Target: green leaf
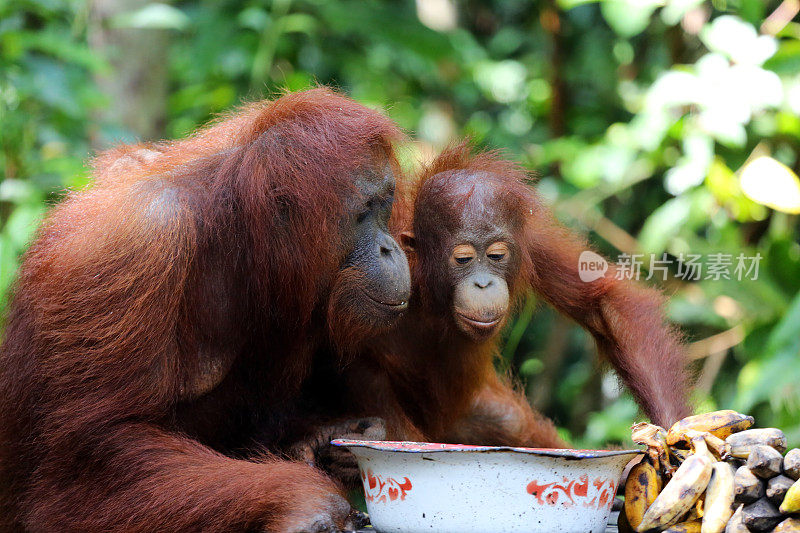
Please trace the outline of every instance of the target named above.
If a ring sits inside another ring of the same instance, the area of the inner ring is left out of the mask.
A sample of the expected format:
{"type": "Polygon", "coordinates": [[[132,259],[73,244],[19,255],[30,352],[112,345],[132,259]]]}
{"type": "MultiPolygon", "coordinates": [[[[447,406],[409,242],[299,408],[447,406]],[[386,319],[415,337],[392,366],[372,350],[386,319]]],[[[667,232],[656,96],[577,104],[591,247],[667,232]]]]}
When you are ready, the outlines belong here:
{"type": "Polygon", "coordinates": [[[300,13],[294,13],[282,17],[282,27],[284,32],[294,32],[310,34],[315,30],[317,23],[316,19],[308,15],[300,13]]]}
{"type": "Polygon", "coordinates": [[[557,0],[558,7],[565,10],[569,10],[576,7],[587,4],[599,2],[603,0],[557,0]]]}
{"type": "Polygon", "coordinates": [[[544,368],[544,363],[538,358],[533,357],[528,359],[521,364],[519,368],[519,373],[523,376],[528,377],[533,376],[540,373],[544,368]]]}
{"type": "Polygon", "coordinates": [[[44,31],[24,32],[19,33],[19,43],[22,48],[40,52],[54,57],[68,63],[87,68],[93,71],[103,71],[108,69],[108,64],[84,43],[73,42],[71,36],[48,29],[44,31]]]}
{"type": "Polygon", "coordinates": [[[705,181],[705,185],[711,192],[719,204],[729,209],[735,218],[740,221],[763,220],[767,214],[767,209],[744,195],[735,175],[718,156],[712,164],[705,181]]]}
{"type": "Polygon", "coordinates": [[[597,448],[606,446],[609,442],[626,443],[630,446],[630,427],[633,421],[637,419],[639,408],[629,394],[625,394],[601,411],[595,412],[590,414],[582,446],[597,448]]]}
{"type": "Polygon", "coordinates": [[[9,217],[3,230],[9,239],[6,242],[12,246],[15,253],[21,253],[38,227],[43,217],[46,210],[43,204],[34,203],[30,204],[21,205],[14,209],[9,217]]]}
{"type": "Polygon", "coordinates": [[[798,292],[781,320],[773,330],[768,339],[766,349],[769,352],[773,352],[787,348],[798,348],[795,350],[800,356],[800,335],[798,335],[798,325],[800,325],[800,292],[798,292]]]}
{"type": "Polygon", "coordinates": [[[640,33],[649,26],[651,14],[658,6],[661,2],[644,0],[639,1],[617,0],[605,0],[601,5],[601,12],[608,23],[617,34],[623,37],[632,37],[640,33]]]}
{"type": "Polygon", "coordinates": [[[787,402],[797,402],[800,397],[800,390],[797,386],[797,375],[795,371],[800,360],[800,337],[797,333],[797,326],[800,322],[800,292],[794,298],[788,310],[773,329],[768,338],[764,353],[761,358],[748,362],[740,372],[738,382],[739,395],[736,408],[745,412],[759,402],[768,401],[776,408],[780,408],[787,402]]]}
{"type": "Polygon", "coordinates": [[[691,198],[687,195],[683,195],[667,201],[650,215],[646,220],[638,237],[641,251],[648,253],[661,254],[667,247],[671,239],[679,233],[688,220],[692,206],[691,198]]]}
{"type": "Polygon", "coordinates": [[[165,29],[184,30],[189,24],[190,20],[182,11],[170,5],[161,3],[151,3],[134,12],[121,14],[113,18],[111,26],[125,28],[156,29],[165,29]]]}
{"type": "Polygon", "coordinates": [[[776,53],[764,63],[764,68],[782,75],[793,75],[800,71],[800,41],[794,40],[782,40],[776,53]]]}

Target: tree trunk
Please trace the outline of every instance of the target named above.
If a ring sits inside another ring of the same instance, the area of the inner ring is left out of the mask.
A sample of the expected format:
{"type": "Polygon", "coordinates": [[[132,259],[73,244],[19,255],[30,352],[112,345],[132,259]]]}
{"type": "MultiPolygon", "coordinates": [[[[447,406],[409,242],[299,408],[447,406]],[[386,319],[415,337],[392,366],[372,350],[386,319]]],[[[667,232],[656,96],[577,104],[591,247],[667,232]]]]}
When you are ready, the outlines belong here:
{"type": "Polygon", "coordinates": [[[110,71],[96,74],[95,81],[108,101],[98,118],[101,124],[123,129],[122,135],[94,136],[93,147],[100,149],[113,142],[137,140],[153,140],[163,137],[166,118],[168,85],[167,63],[169,32],[164,29],[118,27],[116,23],[121,15],[135,12],[151,2],[147,0],[92,0],[90,7],[90,20],[88,35],[90,47],[110,65],[110,71]]]}

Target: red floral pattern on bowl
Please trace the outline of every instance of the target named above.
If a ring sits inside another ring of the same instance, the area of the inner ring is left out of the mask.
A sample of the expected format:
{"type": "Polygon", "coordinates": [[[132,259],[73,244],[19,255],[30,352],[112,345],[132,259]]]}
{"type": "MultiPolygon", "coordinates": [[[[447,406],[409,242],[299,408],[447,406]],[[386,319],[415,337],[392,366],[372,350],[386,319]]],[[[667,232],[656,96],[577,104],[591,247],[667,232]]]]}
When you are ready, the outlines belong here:
{"type": "Polygon", "coordinates": [[[412,488],[412,484],[408,477],[404,477],[402,483],[397,481],[394,477],[389,477],[383,480],[382,476],[374,474],[372,470],[368,468],[367,472],[361,471],[361,476],[364,488],[365,498],[368,502],[384,503],[399,500],[405,500],[407,494],[412,488]]]}
{"type": "Polygon", "coordinates": [[[597,477],[590,484],[588,475],[582,475],[577,480],[564,477],[562,483],[553,482],[540,485],[536,480],[531,481],[526,488],[527,492],[536,498],[540,505],[553,505],[560,504],[566,506],[582,505],[583,507],[601,509],[610,508],[617,486],[616,480],[597,477]]]}

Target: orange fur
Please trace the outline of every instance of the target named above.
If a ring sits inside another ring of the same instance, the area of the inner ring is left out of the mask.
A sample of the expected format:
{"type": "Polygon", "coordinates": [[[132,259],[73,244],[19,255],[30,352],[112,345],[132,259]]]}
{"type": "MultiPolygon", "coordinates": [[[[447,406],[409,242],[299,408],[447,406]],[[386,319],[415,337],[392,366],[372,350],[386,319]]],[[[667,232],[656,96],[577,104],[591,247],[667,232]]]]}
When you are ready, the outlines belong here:
{"type": "Polygon", "coordinates": [[[408,312],[375,349],[369,350],[343,371],[344,386],[335,394],[348,398],[351,407],[346,416],[379,416],[386,419],[389,438],[466,443],[544,447],[564,447],[552,423],[534,410],[510,380],[497,375],[492,361],[498,350],[499,334],[482,342],[465,337],[454,325],[450,283],[447,272],[450,249],[445,248],[449,236],[463,224],[477,225],[483,212],[510,222],[514,229],[511,250],[515,267],[507,279],[512,300],[520,301],[531,289],[561,312],[578,322],[595,337],[601,355],[612,364],[651,420],[667,426],[688,413],[683,349],[677,332],[664,321],[659,293],[631,282],[615,280],[613,270],[603,279],[586,284],[578,277],[578,256],[588,245],[557,222],[529,184],[525,172],[493,151],[474,155],[469,145],[464,143],[442,153],[401,196],[393,213],[392,224],[395,235],[411,230],[415,236],[416,250],[408,255],[412,276],[412,297],[408,312]],[[492,190],[497,201],[490,205],[474,205],[475,183],[492,190]],[[474,213],[466,222],[461,218],[465,212],[474,213]]]}
{"type": "MultiPolygon", "coordinates": [[[[24,258],[0,355],[0,531],[240,531],[252,528],[284,531],[323,515],[343,520],[338,486],[320,472],[304,465],[248,452],[259,435],[261,446],[274,453],[293,426],[294,402],[317,348],[327,342],[328,300],[346,251],[338,242],[345,201],[357,193],[353,174],[384,151],[396,168],[390,144],[400,133],[389,119],[325,88],[320,88],[247,105],[187,139],[172,142],[119,147],[97,156],[94,188],[72,193],[53,210],[24,258]]],[[[353,334],[365,339],[368,333],[349,322],[353,334]]]]}

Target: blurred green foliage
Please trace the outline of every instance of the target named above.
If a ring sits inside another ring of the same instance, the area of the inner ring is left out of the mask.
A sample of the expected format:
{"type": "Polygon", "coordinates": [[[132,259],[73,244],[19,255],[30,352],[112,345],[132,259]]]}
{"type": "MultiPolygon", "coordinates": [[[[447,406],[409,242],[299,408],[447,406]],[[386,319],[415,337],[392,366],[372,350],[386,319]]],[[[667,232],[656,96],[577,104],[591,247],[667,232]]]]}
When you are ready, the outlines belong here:
{"type": "MultiPolygon", "coordinates": [[[[606,0],[383,1],[371,0],[203,0],[142,4],[112,21],[115,26],[168,35],[169,45],[157,61],[166,62],[168,98],[161,136],[181,137],[239,102],[322,83],[337,86],[364,104],[382,108],[412,134],[415,141],[404,152],[408,165],[466,134],[484,146],[501,148],[541,176],[536,185],[566,223],[588,234],[595,245],[614,260],[622,252],[644,254],[644,276],[652,254],[674,260],[684,254],[701,254],[707,268],[710,254],[762,255],[757,280],[681,280],[673,260],[666,280],[654,281],[672,296],[669,315],[686,332],[698,378],[697,409],[734,408],[753,414],[760,426],[782,426],[795,446],[800,444],[800,231],[797,215],[772,209],[790,196],[800,163],[800,27],[789,2],[757,0],[606,0]],[[758,172],[748,192],[741,167],[760,155],[785,164],[783,173],[758,172]]],[[[113,62],[87,38],[97,5],[76,0],[12,0],[0,6],[0,287],[4,292],[12,282],[18,261],[47,207],[69,188],[84,187],[90,179],[86,162],[93,150],[138,136],[124,124],[102,118],[113,97],[96,84],[98,78],[115,76],[113,62]]],[[[525,382],[531,397],[579,446],[626,440],[638,409],[596,358],[592,343],[583,331],[530,301],[509,328],[503,359],[525,382]]],[[[139,50],[127,49],[122,56],[134,58],[139,50]]]]}

